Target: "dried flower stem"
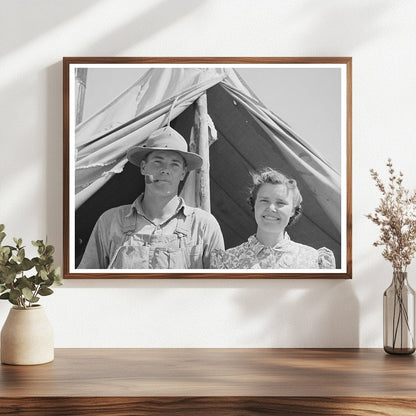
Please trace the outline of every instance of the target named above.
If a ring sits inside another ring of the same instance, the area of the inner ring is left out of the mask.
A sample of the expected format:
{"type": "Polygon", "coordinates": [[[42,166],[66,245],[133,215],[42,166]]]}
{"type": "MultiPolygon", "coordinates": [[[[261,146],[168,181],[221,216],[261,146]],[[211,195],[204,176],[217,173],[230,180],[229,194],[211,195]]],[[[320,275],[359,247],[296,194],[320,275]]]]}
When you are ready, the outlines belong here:
{"type": "Polygon", "coordinates": [[[378,240],[372,244],[375,246],[385,246],[382,254],[384,258],[392,263],[394,271],[406,271],[408,265],[410,264],[416,253],[416,190],[410,191],[403,186],[403,172],[397,174],[393,167],[391,159],[389,158],[387,164],[389,175],[388,183],[385,185],[381,180],[378,173],[373,169],[370,170],[371,175],[382,195],[380,202],[374,213],[365,216],[380,227],[380,235],[378,240]]]}

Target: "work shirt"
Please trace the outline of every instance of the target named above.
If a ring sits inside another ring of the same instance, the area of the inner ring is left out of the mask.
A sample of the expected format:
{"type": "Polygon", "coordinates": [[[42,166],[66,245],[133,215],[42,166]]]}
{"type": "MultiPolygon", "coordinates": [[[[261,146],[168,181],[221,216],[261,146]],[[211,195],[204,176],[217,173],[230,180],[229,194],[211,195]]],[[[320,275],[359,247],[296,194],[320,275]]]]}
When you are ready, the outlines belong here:
{"type": "Polygon", "coordinates": [[[335,259],[332,251],[326,248],[315,249],[309,246],[300,244],[293,241],[288,238],[285,238],[274,246],[270,247],[264,245],[253,235],[247,241],[236,247],[231,248],[225,251],[217,251],[212,255],[211,268],[220,269],[335,269],[335,259]]]}
{"type": "Polygon", "coordinates": [[[175,213],[161,224],[156,225],[145,216],[141,203],[144,195],[140,195],[132,204],[113,208],[103,213],[97,222],[93,230],[78,269],[198,269],[209,268],[211,251],[218,249],[224,250],[224,242],[220,227],[214,216],[204,210],[187,206],[182,198],[175,213]]]}

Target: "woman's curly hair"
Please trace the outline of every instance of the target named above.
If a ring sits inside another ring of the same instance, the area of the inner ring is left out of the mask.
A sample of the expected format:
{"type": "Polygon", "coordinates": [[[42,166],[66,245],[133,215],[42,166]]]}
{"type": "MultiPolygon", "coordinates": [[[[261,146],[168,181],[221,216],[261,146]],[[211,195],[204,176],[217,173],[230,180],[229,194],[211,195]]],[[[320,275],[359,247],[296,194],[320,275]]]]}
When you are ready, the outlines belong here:
{"type": "Polygon", "coordinates": [[[301,215],[303,210],[301,205],[302,201],[302,197],[298,188],[295,180],[288,177],[273,168],[267,167],[251,173],[253,185],[250,189],[250,194],[248,200],[248,202],[253,212],[258,192],[261,186],[266,183],[273,184],[280,184],[285,185],[292,195],[292,200],[294,208],[294,215],[289,220],[287,228],[297,222],[301,215]]]}

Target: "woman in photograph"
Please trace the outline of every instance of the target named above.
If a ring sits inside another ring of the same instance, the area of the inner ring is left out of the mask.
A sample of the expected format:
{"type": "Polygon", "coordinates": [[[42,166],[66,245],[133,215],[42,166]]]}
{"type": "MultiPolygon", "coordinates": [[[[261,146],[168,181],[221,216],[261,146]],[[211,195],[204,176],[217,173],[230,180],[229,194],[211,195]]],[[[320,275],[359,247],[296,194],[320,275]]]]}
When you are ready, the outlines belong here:
{"type": "Polygon", "coordinates": [[[326,248],[315,249],[309,246],[297,243],[291,240],[286,232],[287,228],[294,225],[301,214],[302,210],[301,206],[302,198],[295,180],[287,177],[281,173],[271,168],[267,168],[253,173],[253,183],[248,200],[253,212],[257,225],[257,233],[249,237],[248,241],[236,247],[223,251],[216,250],[211,257],[211,269],[335,269],[335,259],[332,251],[326,248]]]}

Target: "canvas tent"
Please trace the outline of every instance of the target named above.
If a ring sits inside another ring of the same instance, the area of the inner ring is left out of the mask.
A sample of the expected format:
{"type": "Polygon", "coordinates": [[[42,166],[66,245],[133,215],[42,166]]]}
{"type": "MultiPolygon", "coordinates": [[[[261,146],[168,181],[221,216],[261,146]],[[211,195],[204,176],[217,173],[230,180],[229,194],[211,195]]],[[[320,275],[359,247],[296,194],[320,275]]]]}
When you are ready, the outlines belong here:
{"type": "MultiPolygon", "coordinates": [[[[333,250],[340,268],[341,244],[341,205],[340,176],[307,142],[303,140],[282,120],[262,104],[233,68],[151,68],[141,78],[98,112],[78,125],[75,130],[75,239],[77,264],[80,259],[93,226],[101,213],[114,206],[131,203],[144,188],[143,180],[137,169],[126,160],[126,152],[131,147],[145,142],[150,133],[168,123],[186,138],[193,150],[198,151],[199,132],[195,125],[195,110],[202,97],[207,100],[207,113],[203,125],[209,140],[209,166],[210,210],[219,222],[228,248],[241,243],[256,230],[253,214],[246,201],[250,182],[250,172],[260,167],[271,166],[296,179],[304,200],[303,204],[304,214],[299,223],[289,230],[290,237],[295,241],[318,248],[324,246],[333,250]]],[[[200,202],[200,185],[195,175],[189,175],[181,192],[189,204],[198,206],[200,202]]]]}

